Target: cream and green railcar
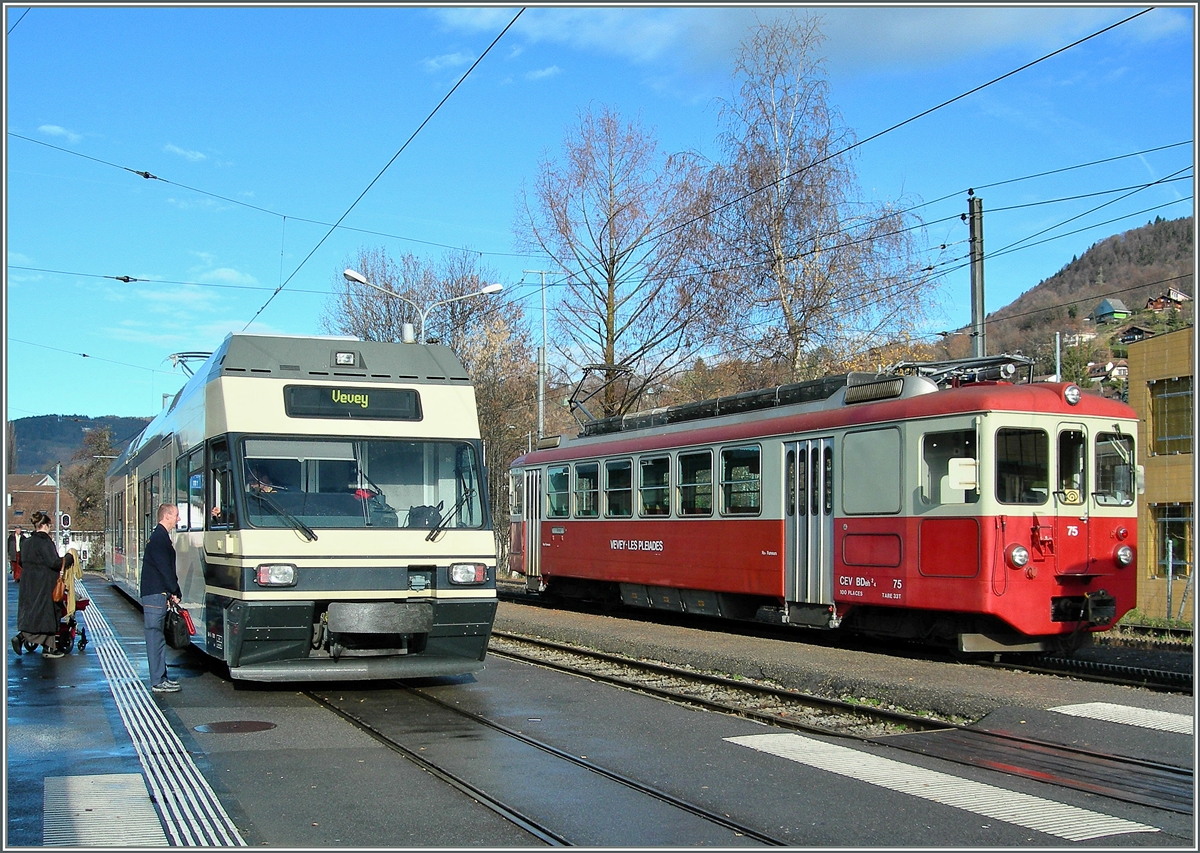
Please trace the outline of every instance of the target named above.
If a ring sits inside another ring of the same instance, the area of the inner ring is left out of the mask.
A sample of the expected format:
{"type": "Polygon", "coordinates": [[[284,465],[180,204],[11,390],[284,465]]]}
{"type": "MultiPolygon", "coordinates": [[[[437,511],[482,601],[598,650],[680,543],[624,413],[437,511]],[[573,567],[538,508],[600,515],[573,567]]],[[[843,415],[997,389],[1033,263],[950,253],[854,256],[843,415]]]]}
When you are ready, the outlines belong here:
{"type": "Polygon", "coordinates": [[[138,597],[141,555],[161,503],[177,503],[181,517],[173,535],[183,600],[197,628],[193,644],[226,664],[233,678],[260,681],[369,679],[463,674],[482,668],[496,608],[495,551],[474,390],[463,366],[447,347],[354,340],[231,334],[110,468],[106,479],[107,571],[111,582],[138,597]]]}

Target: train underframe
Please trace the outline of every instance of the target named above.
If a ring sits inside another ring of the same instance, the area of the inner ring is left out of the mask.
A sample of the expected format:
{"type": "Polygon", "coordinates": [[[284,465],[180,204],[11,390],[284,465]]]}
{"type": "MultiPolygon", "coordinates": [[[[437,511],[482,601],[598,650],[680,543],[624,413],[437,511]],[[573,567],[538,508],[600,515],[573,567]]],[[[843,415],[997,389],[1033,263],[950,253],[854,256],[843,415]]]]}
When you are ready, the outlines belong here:
{"type": "Polygon", "coordinates": [[[819,630],[832,630],[943,647],[965,655],[1011,653],[1069,652],[1091,643],[1093,629],[1113,624],[1116,604],[1112,596],[1103,590],[1079,595],[1056,597],[1050,601],[1053,622],[1062,624],[1063,632],[1041,636],[1025,636],[991,614],[970,614],[861,605],[843,606],[786,602],[778,598],[603,581],[558,576],[541,579],[540,592],[547,597],[590,601],[611,606],[628,606],[819,630]]]}
{"type": "Polygon", "coordinates": [[[205,609],[203,649],[228,665],[232,679],[256,681],[322,680],[327,681],[460,675],[482,670],[496,610],[495,599],[472,601],[245,601],[209,594],[205,609]]]}

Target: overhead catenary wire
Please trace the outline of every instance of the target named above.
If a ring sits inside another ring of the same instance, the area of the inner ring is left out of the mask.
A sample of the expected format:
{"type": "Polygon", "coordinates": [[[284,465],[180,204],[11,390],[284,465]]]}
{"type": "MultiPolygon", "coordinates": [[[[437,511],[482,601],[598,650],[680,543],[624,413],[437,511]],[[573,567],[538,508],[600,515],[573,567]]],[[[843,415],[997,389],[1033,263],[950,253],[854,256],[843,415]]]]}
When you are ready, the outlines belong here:
{"type": "Polygon", "coordinates": [[[386,164],[305,257],[296,268],[248,321],[244,329],[249,327],[316,252],[395,161],[474,70],[515,23],[524,11],[524,6],[496,37],[439,102],[386,164]]]}

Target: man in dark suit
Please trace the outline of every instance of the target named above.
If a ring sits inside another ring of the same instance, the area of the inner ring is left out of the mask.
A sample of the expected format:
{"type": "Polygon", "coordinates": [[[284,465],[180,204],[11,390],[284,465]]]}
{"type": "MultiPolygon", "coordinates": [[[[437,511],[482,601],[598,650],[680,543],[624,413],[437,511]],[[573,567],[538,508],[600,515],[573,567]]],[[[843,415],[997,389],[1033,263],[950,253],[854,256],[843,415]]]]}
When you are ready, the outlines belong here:
{"type": "Polygon", "coordinates": [[[146,545],[142,560],[140,593],[143,610],[149,672],[149,682],[153,693],[171,693],[180,691],[180,684],[167,678],[166,651],[164,624],[168,600],[178,603],[181,597],[176,568],[176,555],[170,535],[178,523],[178,507],[172,503],[163,503],[157,509],[157,524],[146,545]]]}

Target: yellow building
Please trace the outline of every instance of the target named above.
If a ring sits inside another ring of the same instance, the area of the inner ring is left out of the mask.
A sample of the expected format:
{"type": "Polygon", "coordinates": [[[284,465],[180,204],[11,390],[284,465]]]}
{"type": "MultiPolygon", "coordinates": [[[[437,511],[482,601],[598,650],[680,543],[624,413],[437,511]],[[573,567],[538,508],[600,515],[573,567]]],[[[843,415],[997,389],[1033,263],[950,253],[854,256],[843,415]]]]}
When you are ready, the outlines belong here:
{"type": "Polygon", "coordinates": [[[1147,617],[1194,619],[1196,590],[1193,584],[1195,475],[1193,450],[1194,438],[1194,326],[1155,336],[1128,345],[1128,400],[1139,416],[1139,456],[1145,467],[1146,492],[1139,497],[1139,559],[1138,610],[1147,617]]]}

